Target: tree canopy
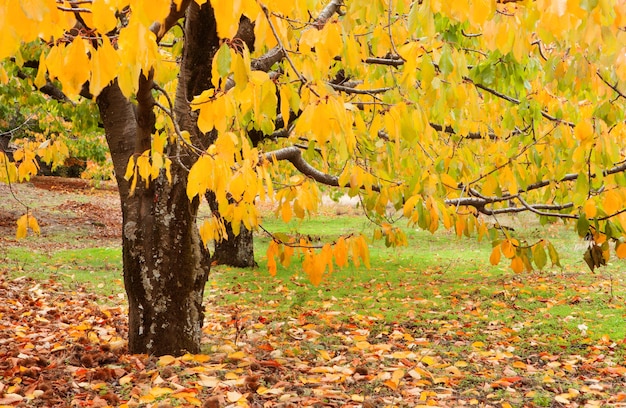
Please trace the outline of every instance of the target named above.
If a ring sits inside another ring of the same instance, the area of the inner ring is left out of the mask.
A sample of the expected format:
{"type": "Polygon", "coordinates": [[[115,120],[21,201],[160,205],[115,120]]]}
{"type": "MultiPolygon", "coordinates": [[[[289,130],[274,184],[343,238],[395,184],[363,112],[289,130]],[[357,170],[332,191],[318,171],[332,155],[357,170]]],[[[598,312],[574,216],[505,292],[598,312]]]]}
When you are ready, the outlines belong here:
{"type": "MultiPolygon", "coordinates": [[[[373,236],[396,246],[406,242],[402,228],[415,226],[434,232],[442,227],[455,230],[459,236],[475,234],[493,241],[492,264],[506,258],[515,272],[559,263],[557,251],[546,239],[521,243],[509,232],[498,228],[501,214],[528,212],[547,222],[558,218],[571,222],[574,231],[591,242],[585,258],[592,269],[607,262],[612,245],[618,257],[626,257],[626,183],[624,103],[626,99],[626,3],[611,0],[567,1],[474,0],[460,3],[437,0],[312,1],[244,0],[238,2],[162,0],[148,2],[124,0],[6,0],[0,3],[0,82],[10,86],[18,70],[30,70],[29,84],[54,98],[57,91],[70,101],[97,100],[102,114],[113,121],[113,112],[106,113],[103,92],[113,85],[136,106],[137,138],[124,172],[116,165],[117,175],[130,182],[128,194],[164,181],[182,184],[191,202],[209,191],[215,195],[221,216],[237,230],[259,228],[256,200],[274,200],[277,214],[286,222],[314,214],[327,184],[359,198],[369,217],[381,226],[373,236]],[[193,62],[186,48],[204,26],[188,31],[189,9],[211,6],[219,41],[193,62]],[[176,107],[182,85],[191,111],[182,118],[176,107]],[[179,82],[187,59],[191,70],[184,85],[179,82]],[[205,144],[194,131],[211,136],[205,144]]],[[[276,235],[268,251],[270,273],[300,250],[305,271],[314,284],[328,271],[349,261],[368,264],[367,238],[354,234],[317,248],[305,239],[276,235]]],[[[22,146],[15,165],[4,160],[3,181],[27,180],[36,170],[33,147],[22,146]]],[[[222,219],[202,220],[199,230],[204,244],[226,235],[222,219]]],[[[23,236],[29,224],[27,216],[17,231],[23,236]]]]}

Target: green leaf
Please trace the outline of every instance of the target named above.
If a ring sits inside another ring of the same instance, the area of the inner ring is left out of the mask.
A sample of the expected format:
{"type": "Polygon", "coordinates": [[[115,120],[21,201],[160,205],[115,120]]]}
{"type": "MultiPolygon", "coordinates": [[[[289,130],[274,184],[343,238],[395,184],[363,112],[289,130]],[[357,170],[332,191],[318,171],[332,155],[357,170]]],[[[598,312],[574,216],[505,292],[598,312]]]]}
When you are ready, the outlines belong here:
{"type": "Polygon", "coordinates": [[[578,234],[581,238],[586,236],[588,234],[589,230],[589,222],[583,212],[580,216],[580,217],[577,222],[577,230],[578,234]]]}
{"type": "Polygon", "coordinates": [[[454,65],[451,54],[451,50],[448,45],[444,45],[443,47],[438,66],[442,73],[446,76],[452,72],[454,68],[454,65]]]}
{"type": "Polygon", "coordinates": [[[230,73],[231,59],[230,49],[225,42],[220,48],[215,56],[217,64],[217,71],[220,77],[225,77],[230,73]]]}
{"type": "Polygon", "coordinates": [[[539,243],[533,247],[533,258],[534,262],[538,269],[542,270],[546,265],[547,263],[547,256],[542,243],[539,243]]]}
{"type": "Polygon", "coordinates": [[[548,253],[550,257],[553,266],[555,265],[561,267],[559,256],[556,250],[552,244],[553,243],[548,242],[547,245],[548,253]]]}
{"type": "Polygon", "coordinates": [[[604,231],[606,235],[607,239],[607,240],[614,237],[614,231],[613,227],[610,222],[607,221],[604,231]]]}

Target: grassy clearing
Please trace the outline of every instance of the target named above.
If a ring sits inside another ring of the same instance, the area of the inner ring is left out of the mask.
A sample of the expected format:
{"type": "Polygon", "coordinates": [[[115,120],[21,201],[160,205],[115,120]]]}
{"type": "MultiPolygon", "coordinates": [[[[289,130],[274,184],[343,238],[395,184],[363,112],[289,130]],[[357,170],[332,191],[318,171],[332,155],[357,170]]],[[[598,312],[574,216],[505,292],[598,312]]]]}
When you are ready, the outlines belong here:
{"type": "MultiPolygon", "coordinates": [[[[495,325],[503,325],[533,336],[556,335],[576,336],[585,334],[594,340],[605,335],[618,340],[626,336],[626,315],[621,306],[625,295],[623,263],[616,260],[593,275],[582,262],[582,248],[578,239],[564,225],[547,226],[547,234],[560,252],[563,267],[515,275],[504,261],[496,267],[489,265],[490,243],[470,238],[459,238],[444,230],[434,235],[420,230],[408,230],[409,247],[386,248],[382,242],[373,242],[370,247],[372,269],[350,266],[330,273],[318,288],[311,285],[302,272],[297,258],[287,270],[279,265],[277,276],[272,279],[266,271],[264,254],[270,239],[259,233],[255,243],[259,268],[255,270],[241,270],[222,266],[214,268],[207,287],[208,301],[216,307],[235,305],[270,310],[284,316],[296,315],[307,309],[322,309],[340,312],[351,312],[378,317],[384,321],[412,321],[419,313],[436,314],[439,319],[471,320],[476,333],[495,325]]],[[[24,274],[39,279],[53,278],[69,285],[85,285],[95,293],[114,300],[123,291],[121,280],[121,252],[120,248],[102,247],[71,249],[53,248],[49,250],[35,250],[16,247],[5,248],[1,254],[12,275],[24,274]]],[[[362,216],[327,216],[285,224],[268,215],[264,220],[265,227],[274,232],[297,232],[330,242],[341,234],[356,232],[371,236],[372,227],[362,216]]],[[[537,239],[539,229],[525,220],[509,219],[515,226],[517,236],[530,243],[537,239]]],[[[54,237],[29,238],[33,240],[53,238],[53,242],[72,238],[70,232],[54,237]]]]}
{"type": "MultiPolygon", "coordinates": [[[[582,260],[582,247],[577,238],[562,225],[547,226],[549,238],[561,252],[562,268],[551,267],[545,270],[515,275],[504,261],[495,268],[488,263],[491,244],[466,238],[458,238],[444,231],[435,235],[422,231],[409,231],[409,247],[385,248],[382,242],[374,242],[371,246],[371,270],[351,266],[329,274],[319,287],[312,286],[301,272],[300,264],[296,260],[287,270],[279,265],[277,276],[271,279],[266,271],[263,256],[259,256],[260,269],[244,271],[226,267],[216,267],[209,281],[209,301],[218,306],[233,304],[260,306],[287,315],[296,315],[304,310],[321,308],[341,312],[350,312],[379,317],[385,321],[411,321],[421,313],[437,315],[439,319],[469,320],[474,333],[503,326],[534,336],[576,336],[597,339],[605,335],[620,341],[626,334],[625,316],[622,306],[625,292],[621,261],[613,260],[608,267],[591,274],[582,260]]],[[[343,232],[368,232],[369,228],[360,217],[340,217],[329,217],[301,222],[298,229],[300,233],[319,237],[321,241],[331,240],[343,232]]],[[[292,232],[295,227],[265,219],[267,229],[278,232],[292,232]]],[[[537,227],[529,227],[515,233],[530,242],[537,239],[537,227]]],[[[256,242],[257,254],[263,254],[269,239],[261,236],[256,242]]]]}
{"type": "MultiPolygon", "coordinates": [[[[582,245],[564,226],[552,225],[545,230],[560,253],[563,267],[515,275],[504,262],[496,267],[489,265],[490,243],[453,235],[442,230],[436,235],[416,230],[408,231],[409,247],[386,248],[382,242],[370,243],[371,269],[351,266],[330,273],[317,288],[309,283],[297,258],[288,269],[279,266],[276,278],[268,274],[264,254],[270,239],[259,233],[255,239],[259,269],[245,270],[220,266],[213,269],[206,290],[207,316],[205,331],[205,351],[216,359],[239,350],[257,353],[255,359],[275,359],[292,368],[304,364],[324,370],[329,364],[350,364],[366,374],[368,381],[351,383],[350,394],[399,399],[399,391],[386,384],[384,374],[399,368],[419,370],[401,381],[416,387],[453,390],[454,401],[483,401],[514,406],[555,406],[555,398],[570,389],[582,390],[576,401],[607,401],[625,384],[619,371],[603,371],[626,365],[625,341],[626,334],[625,287],[622,261],[612,260],[607,268],[591,273],[582,260],[582,245]],[[585,383],[585,377],[606,378],[599,394],[585,383]],[[389,347],[401,357],[380,356],[389,347]],[[407,357],[398,364],[395,359],[407,357]]],[[[16,246],[0,249],[5,270],[13,277],[27,275],[43,281],[51,277],[73,290],[82,284],[106,302],[120,304],[121,250],[109,246],[70,249],[53,245],[44,250],[16,246]]],[[[268,216],[263,226],[274,232],[299,232],[328,242],[345,233],[361,232],[371,237],[372,227],[359,216],[326,216],[286,225],[268,216]]],[[[539,238],[537,228],[525,220],[511,219],[517,237],[530,243],[539,238]]],[[[281,374],[284,381],[299,382],[298,370],[288,369],[281,374]]],[[[27,247],[46,247],[36,243],[45,238],[29,238],[27,247]]],[[[273,375],[263,379],[269,387],[274,381],[273,375]]],[[[305,386],[298,393],[311,393],[305,386]]]]}

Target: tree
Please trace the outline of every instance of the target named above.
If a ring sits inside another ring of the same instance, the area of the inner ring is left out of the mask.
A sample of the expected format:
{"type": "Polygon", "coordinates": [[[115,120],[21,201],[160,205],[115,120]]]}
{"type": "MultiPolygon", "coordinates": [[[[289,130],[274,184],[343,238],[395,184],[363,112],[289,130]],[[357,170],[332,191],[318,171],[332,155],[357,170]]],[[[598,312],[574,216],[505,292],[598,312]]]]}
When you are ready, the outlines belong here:
{"type": "MultiPolygon", "coordinates": [[[[0,5],[2,38],[0,80],[13,81],[6,73],[35,61],[31,85],[72,99],[95,99],[106,135],[122,202],[124,279],[129,301],[129,351],[168,355],[199,351],[204,310],[201,302],[210,267],[207,243],[228,236],[224,222],[230,223],[233,234],[259,227],[255,200],[269,198],[277,202],[277,214],[285,221],[314,214],[321,197],[320,184],[338,188],[359,197],[369,217],[380,225],[373,236],[396,246],[406,242],[398,219],[434,232],[442,225],[461,236],[475,234],[493,241],[492,264],[505,257],[516,272],[559,263],[557,251],[545,238],[532,243],[519,242],[509,231],[498,228],[500,214],[529,212],[544,222],[562,218],[591,243],[585,257],[592,269],[607,262],[611,243],[618,257],[626,257],[624,102],[623,83],[626,79],[626,50],[623,46],[626,5],[608,0],[591,2],[482,0],[451,2],[433,0],[294,2],[245,0],[240,2],[161,0],[152,2],[91,0],[56,2],[52,0],[6,1],[0,5]],[[216,197],[213,209],[221,215],[196,224],[199,202],[206,193],[216,197]]],[[[294,254],[303,257],[303,269],[315,285],[336,265],[369,263],[366,238],[353,234],[316,247],[304,237],[275,236],[267,252],[269,272],[275,273],[278,259],[286,266],[294,254]]],[[[7,165],[4,180],[26,179],[32,171],[32,156],[25,145],[14,168],[7,165]]],[[[27,216],[17,230],[22,235],[30,224],[27,216]]]]}

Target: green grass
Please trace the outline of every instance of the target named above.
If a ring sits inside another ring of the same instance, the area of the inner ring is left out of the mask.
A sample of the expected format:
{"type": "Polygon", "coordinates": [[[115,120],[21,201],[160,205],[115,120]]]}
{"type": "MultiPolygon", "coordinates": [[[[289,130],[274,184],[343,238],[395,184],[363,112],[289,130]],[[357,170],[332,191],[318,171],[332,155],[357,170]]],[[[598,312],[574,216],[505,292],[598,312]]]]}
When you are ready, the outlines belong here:
{"type": "MultiPolygon", "coordinates": [[[[284,317],[296,317],[311,309],[342,313],[341,318],[347,323],[357,315],[372,316],[379,319],[382,331],[385,322],[404,322],[408,325],[422,325],[417,320],[426,318],[428,330],[446,330],[446,323],[452,332],[463,332],[478,339],[484,338],[484,332],[500,326],[520,335],[558,339],[565,336],[597,339],[604,335],[617,340],[626,338],[626,315],[621,306],[625,293],[621,261],[612,260],[608,266],[592,274],[583,263],[579,240],[570,230],[558,225],[551,225],[544,230],[560,252],[563,268],[550,267],[545,270],[515,274],[508,267],[506,260],[494,268],[488,260],[492,245],[486,240],[479,242],[474,238],[458,237],[450,232],[440,231],[434,235],[414,229],[408,229],[409,246],[397,248],[386,248],[383,242],[371,242],[370,247],[371,269],[351,265],[328,274],[318,288],[313,286],[302,271],[299,259],[295,258],[288,269],[279,265],[276,277],[271,277],[266,268],[265,252],[270,239],[263,233],[258,233],[254,240],[259,268],[250,271],[221,266],[215,267],[209,279],[206,295],[209,306],[244,305],[260,311],[269,310],[284,317]],[[578,325],[588,326],[585,334],[578,325]]],[[[13,276],[26,275],[41,279],[53,278],[71,285],[85,285],[97,294],[116,298],[123,290],[121,279],[121,249],[104,247],[66,249],[53,245],[48,251],[38,251],[17,247],[6,248],[0,252],[6,268],[13,276]]],[[[327,243],[346,233],[363,233],[370,238],[373,228],[362,216],[326,216],[285,224],[271,216],[264,218],[264,227],[275,233],[292,233],[296,231],[327,243]]],[[[538,239],[537,228],[525,220],[512,219],[516,227],[515,235],[529,243],[538,239]]]]}
{"type": "Polygon", "coordinates": [[[40,251],[16,247],[11,247],[6,249],[2,255],[5,259],[5,263],[13,275],[25,275],[39,280],[52,279],[66,283],[70,289],[82,285],[98,294],[110,297],[123,292],[121,265],[121,249],[104,247],[73,249],[61,249],[46,251],[40,251]]]}

